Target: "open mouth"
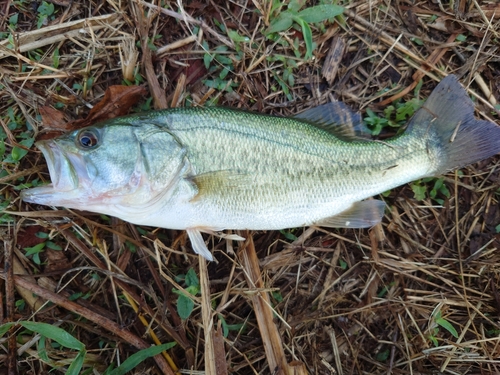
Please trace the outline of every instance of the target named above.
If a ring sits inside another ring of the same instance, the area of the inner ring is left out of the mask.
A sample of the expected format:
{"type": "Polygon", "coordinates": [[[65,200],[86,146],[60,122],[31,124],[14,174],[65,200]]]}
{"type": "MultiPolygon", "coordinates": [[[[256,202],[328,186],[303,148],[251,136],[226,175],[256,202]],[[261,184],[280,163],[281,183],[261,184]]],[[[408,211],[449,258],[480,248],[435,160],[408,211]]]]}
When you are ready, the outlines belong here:
{"type": "Polygon", "coordinates": [[[63,198],[65,194],[78,188],[79,180],[74,167],[70,159],[64,154],[53,140],[44,140],[36,143],[36,145],[42,152],[45,157],[52,183],[44,186],[28,189],[21,192],[21,197],[24,201],[34,203],[50,205],[57,205],[63,198]]]}
{"type": "Polygon", "coordinates": [[[36,143],[37,147],[41,150],[46,160],[53,188],[58,191],[71,191],[78,187],[78,178],[71,162],[67,156],[63,153],[55,142],[51,140],[46,141],[41,141],[36,143]]]}

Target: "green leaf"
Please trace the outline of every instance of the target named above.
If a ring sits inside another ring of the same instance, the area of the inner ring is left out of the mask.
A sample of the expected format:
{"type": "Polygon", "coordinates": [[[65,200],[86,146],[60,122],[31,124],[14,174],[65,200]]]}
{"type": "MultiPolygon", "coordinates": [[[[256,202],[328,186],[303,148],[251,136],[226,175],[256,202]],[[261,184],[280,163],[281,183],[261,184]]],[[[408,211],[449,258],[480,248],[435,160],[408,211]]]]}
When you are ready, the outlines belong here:
{"type": "Polygon", "coordinates": [[[54,51],[52,58],[53,62],[53,67],[57,69],[59,67],[60,57],[59,49],[57,47],[54,51]]]}
{"type": "Polygon", "coordinates": [[[43,242],[31,247],[27,247],[23,249],[26,251],[26,256],[31,256],[29,255],[37,254],[42,251],[45,247],[45,242],[43,242]]]}
{"type": "Polygon", "coordinates": [[[273,20],[268,28],[265,32],[265,34],[269,34],[284,31],[291,27],[291,26],[293,22],[293,17],[294,15],[290,12],[286,11],[281,13],[278,17],[273,20]]]}
{"type": "Polygon", "coordinates": [[[85,345],[74,337],[64,330],[56,326],[50,324],[37,322],[21,321],[19,324],[33,332],[35,332],[47,337],[59,343],[59,344],[68,348],[80,351],[85,350],[85,345]]]}
{"type": "Polygon", "coordinates": [[[219,77],[222,81],[227,76],[230,70],[226,67],[225,66],[221,72],[220,72],[219,77]]]}
{"type": "Polygon", "coordinates": [[[7,323],[0,326],[0,337],[4,336],[14,324],[15,323],[7,323]]]}
{"type": "Polygon", "coordinates": [[[416,44],[420,46],[423,46],[424,44],[425,43],[421,40],[423,39],[417,38],[412,37],[412,38],[409,39],[414,42],[416,44]]]}
{"type": "Polygon", "coordinates": [[[46,247],[52,249],[52,250],[56,250],[58,251],[62,250],[62,247],[59,245],[58,245],[51,241],[46,241],[46,247]]]}
{"type": "Polygon", "coordinates": [[[32,258],[33,262],[37,265],[41,265],[42,261],[41,263],[40,255],[39,254],[41,253],[35,253],[32,258]]]}
{"type": "Polygon", "coordinates": [[[296,236],[292,233],[288,231],[282,230],[280,230],[280,233],[287,239],[291,241],[293,241],[297,240],[298,237],[296,236]]]}
{"type": "Polygon", "coordinates": [[[5,144],[5,142],[4,141],[0,139],[0,158],[3,159],[6,151],[5,144]]]}
{"type": "Polygon", "coordinates": [[[16,13],[12,15],[9,19],[9,24],[15,26],[13,25],[17,25],[18,21],[18,19],[19,13],[16,13]]]}
{"type": "Polygon", "coordinates": [[[301,26],[304,40],[306,46],[306,50],[305,59],[310,59],[312,56],[313,47],[312,32],[310,27],[303,19],[296,17],[293,19],[301,26]]]}
{"type": "Polygon", "coordinates": [[[125,244],[126,246],[130,252],[135,254],[137,252],[137,248],[136,245],[127,240],[126,239],[125,244]]]}
{"type": "Polygon", "coordinates": [[[250,39],[248,37],[244,36],[242,36],[236,31],[229,29],[228,31],[228,35],[233,42],[239,43],[248,42],[250,39]]]}
{"type": "Polygon", "coordinates": [[[458,338],[458,334],[456,330],[452,324],[443,318],[436,318],[435,321],[437,324],[445,329],[456,338],[458,338]]]}
{"type": "Polygon", "coordinates": [[[427,190],[427,187],[424,185],[420,185],[415,182],[411,184],[411,188],[414,193],[414,198],[418,200],[422,200],[425,199],[427,190]]]}
{"type": "Polygon", "coordinates": [[[47,353],[46,346],[46,338],[45,336],[41,336],[39,342],[37,350],[40,357],[44,362],[49,362],[50,360],[47,353]]]}
{"type": "Polygon", "coordinates": [[[80,298],[83,294],[83,292],[78,292],[71,294],[68,299],[71,301],[74,301],[80,298]]]}
{"type": "Polygon", "coordinates": [[[299,11],[305,4],[305,0],[290,0],[290,1],[288,5],[288,10],[295,13],[299,11]]]}
{"type": "Polygon", "coordinates": [[[190,268],[187,273],[185,279],[186,285],[189,286],[195,286],[199,287],[200,285],[200,283],[195,271],[194,270],[193,268],[190,268]]]}
{"type": "Polygon", "coordinates": [[[18,143],[27,148],[29,148],[33,145],[34,141],[34,138],[28,138],[20,141],[20,142],[18,143]]]}
{"type": "Polygon", "coordinates": [[[283,301],[283,297],[280,291],[275,291],[271,293],[274,299],[279,303],[283,301]]]}
{"type": "Polygon", "coordinates": [[[191,285],[186,288],[186,291],[190,294],[194,296],[198,294],[200,291],[200,286],[198,285],[191,285]]]}
{"type": "Polygon", "coordinates": [[[178,313],[181,318],[181,319],[185,320],[189,317],[192,312],[194,308],[194,301],[182,294],[178,296],[177,303],[177,309],[178,313]]]}
{"type": "Polygon", "coordinates": [[[86,350],[84,349],[78,353],[68,368],[65,373],[67,375],[79,375],[81,370],[82,369],[86,354],[86,350]]]}
{"type": "Polygon", "coordinates": [[[16,308],[17,308],[21,311],[23,311],[26,305],[26,302],[22,299],[18,299],[20,300],[16,300],[15,303],[16,308]]]}
{"type": "Polygon", "coordinates": [[[323,5],[319,5],[308,8],[303,10],[299,12],[297,16],[303,20],[308,23],[318,23],[337,16],[344,12],[344,8],[338,5],[325,4],[323,5]]]}
{"type": "Polygon", "coordinates": [[[437,346],[438,348],[439,344],[436,337],[432,336],[429,336],[429,340],[430,340],[436,348],[437,346]]]}
{"type": "Polygon", "coordinates": [[[339,259],[339,264],[342,270],[346,270],[348,267],[347,261],[346,263],[343,259],[339,259]]]}
{"type": "Polygon", "coordinates": [[[153,346],[147,349],[143,349],[127,358],[120,366],[109,373],[109,375],[124,375],[132,370],[138,365],[147,359],[155,356],[166,350],[169,350],[177,344],[174,342],[172,343],[168,343],[157,346],[153,346]]]}
{"type": "Polygon", "coordinates": [[[34,139],[33,138],[29,138],[20,141],[19,144],[26,147],[27,149],[21,148],[16,146],[12,148],[11,155],[11,160],[7,160],[10,162],[16,162],[20,160],[28,153],[28,149],[33,145],[34,141],[34,139]]]}
{"type": "Polygon", "coordinates": [[[232,62],[231,58],[228,57],[223,55],[216,55],[215,58],[217,61],[226,66],[232,66],[232,62]]]}
{"type": "Polygon", "coordinates": [[[376,360],[380,362],[386,362],[389,357],[390,352],[387,348],[386,350],[379,352],[376,356],[376,360]]]}
{"type": "Polygon", "coordinates": [[[218,314],[219,319],[220,319],[223,332],[223,337],[227,338],[228,334],[229,334],[229,330],[228,325],[226,321],[223,317],[222,315],[218,314]]]}
{"type": "Polygon", "coordinates": [[[55,9],[53,4],[43,1],[41,5],[37,8],[38,13],[39,13],[42,15],[49,16],[53,14],[55,9]]]}

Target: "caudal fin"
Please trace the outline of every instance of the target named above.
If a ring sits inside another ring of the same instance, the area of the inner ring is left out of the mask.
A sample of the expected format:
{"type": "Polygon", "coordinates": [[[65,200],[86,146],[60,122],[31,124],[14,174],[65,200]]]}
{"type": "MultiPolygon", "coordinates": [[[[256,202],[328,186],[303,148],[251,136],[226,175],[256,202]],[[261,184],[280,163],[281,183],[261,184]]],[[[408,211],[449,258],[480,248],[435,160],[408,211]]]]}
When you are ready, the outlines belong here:
{"type": "Polygon", "coordinates": [[[483,160],[500,152],[500,127],[491,122],[474,119],[474,105],[464,89],[460,84],[455,76],[449,75],[435,88],[423,106],[413,117],[409,125],[409,130],[419,136],[427,138],[431,142],[438,142],[437,148],[442,151],[438,157],[439,163],[436,169],[436,175],[483,160]]]}

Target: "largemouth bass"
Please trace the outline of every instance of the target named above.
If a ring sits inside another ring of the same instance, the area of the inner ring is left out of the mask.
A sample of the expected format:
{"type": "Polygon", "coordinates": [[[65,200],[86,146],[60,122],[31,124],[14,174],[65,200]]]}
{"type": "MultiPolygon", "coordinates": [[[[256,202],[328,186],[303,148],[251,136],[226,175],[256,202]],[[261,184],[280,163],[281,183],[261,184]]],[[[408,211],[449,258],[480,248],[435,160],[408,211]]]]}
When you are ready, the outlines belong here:
{"type": "Polygon", "coordinates": [[[22,191],[22,198],[28,202],[85,210],[115,216],[135,224],[187,230],[194,251],[213,260],[200,232],[217,232],[227,229],[271,230],[314,225],[332,227],[371,227],[383,219],[384,203],[378,200],[363,200],[392,188],[423,177],[432,176],[482,160],[500,152],[500,127],[491,122],[475,120],[473,103],[455,77],[447,76],[434,90],[424,105],[410,120],[404,133],[384,142],[367,140],[360,116],[350,113],[341,103],[331,103],[314,108],[294,118],[285,118],[222,108],[185,108],[154,111],[114,119],[72,132],[55,139],[36,142],[46,159],[52,184],[22,191]]]}

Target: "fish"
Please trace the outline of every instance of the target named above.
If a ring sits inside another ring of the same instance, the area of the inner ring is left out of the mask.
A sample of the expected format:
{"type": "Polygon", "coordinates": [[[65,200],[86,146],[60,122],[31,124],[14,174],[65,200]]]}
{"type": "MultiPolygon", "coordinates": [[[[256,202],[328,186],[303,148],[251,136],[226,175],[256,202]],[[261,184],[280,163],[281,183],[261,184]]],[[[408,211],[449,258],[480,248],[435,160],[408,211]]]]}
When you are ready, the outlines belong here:
{"type": "MultiPolygon", "coordinates": [[[[224,237],[223,230],[276,230],[308,226],[320,226],[336,228],[367,228],[379,223],[384,215],[385,202],[370,197],[415,180],[441,174],[488,158],[500,152],[500,127],[490,121],[478,120],[474,117],[474,104],[455,76],[449,74],[437,86],[423,105],[409,121],[404,132],[384,141],[372,139],[358,112],[354,113],[342,102],[332,102],[315,107],[294,117],[280,117],[220,107],[193,107],[158,110],[116,118],[64,134],[58,138],[36,142],[46,160],[51,180],[50,184],[21,191],[24,202],[83,210],[114,216],[135,224],[187,231],[193,250],[208,260],[214,260],[201,233],[213,233],[224,237]]],[[[243,239],[235,235],[225,235],[235,239],[243,239]]]]}

